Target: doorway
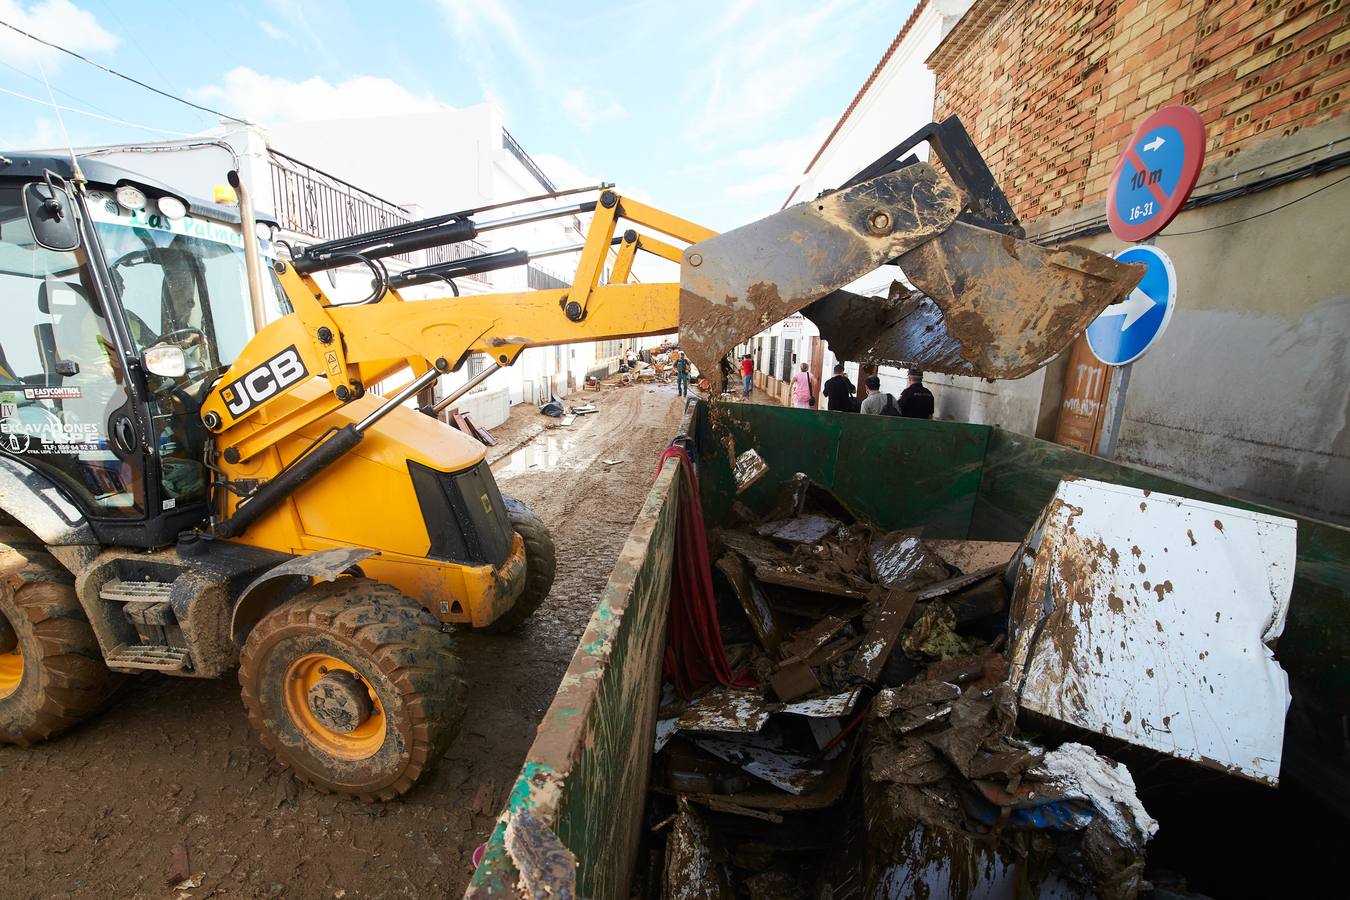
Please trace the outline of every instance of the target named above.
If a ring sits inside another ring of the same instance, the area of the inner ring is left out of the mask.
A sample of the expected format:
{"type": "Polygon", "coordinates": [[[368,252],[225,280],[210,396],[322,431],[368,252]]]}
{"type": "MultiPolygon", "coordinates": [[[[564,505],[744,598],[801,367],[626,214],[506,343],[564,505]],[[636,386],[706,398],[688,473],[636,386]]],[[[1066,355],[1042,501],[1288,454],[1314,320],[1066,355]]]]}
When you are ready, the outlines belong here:
{"type": "Polygon", "coordinates": [[[1096,456],[1105,416],[1107,392],[1111,381],[1111,367],[1103,363],[1092,353],[1085,335],[1080,335],[1071,347],[1054,438],[1055,442],[1096,456]]]}

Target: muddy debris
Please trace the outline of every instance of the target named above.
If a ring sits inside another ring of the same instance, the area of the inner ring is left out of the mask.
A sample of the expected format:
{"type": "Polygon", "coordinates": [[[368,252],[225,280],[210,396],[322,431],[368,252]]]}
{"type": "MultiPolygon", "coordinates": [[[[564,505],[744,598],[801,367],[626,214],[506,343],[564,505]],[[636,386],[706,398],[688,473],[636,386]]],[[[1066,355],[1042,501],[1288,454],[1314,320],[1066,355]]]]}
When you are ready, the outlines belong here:
{"type": "Polygon", "coordinates": [[[799,474],[781,482],[771,509],[756,511],[739,501],[730,526],[709,532],[709,549],[723,645],[734,674],[733,685],[708,685],[682,699],[668,684],[660,706],[648,822],[674,824],[649,830],[653,858],[664,856],[660,885],[648,885],[650,897],[788,897],[977,896],[1032,884],[1070,896],[1135,897],[1144,886],[1145,845],[1158,827],[1139,803],[1128,769],[1080,744],[1045,746],[1018,730],[1018,699],[1008,682],[1007,635],[1015,543],[924,539],[920,529],[887,530],[857,515],[827,490],[799,474]]]}
{"type": "Polygon", "coordinates": [[[767,465],[755,449],[750,449],[737,456],[734,468],[734,476],[737,487],[737,494],[745,491],[768,473],[767,465]]]}

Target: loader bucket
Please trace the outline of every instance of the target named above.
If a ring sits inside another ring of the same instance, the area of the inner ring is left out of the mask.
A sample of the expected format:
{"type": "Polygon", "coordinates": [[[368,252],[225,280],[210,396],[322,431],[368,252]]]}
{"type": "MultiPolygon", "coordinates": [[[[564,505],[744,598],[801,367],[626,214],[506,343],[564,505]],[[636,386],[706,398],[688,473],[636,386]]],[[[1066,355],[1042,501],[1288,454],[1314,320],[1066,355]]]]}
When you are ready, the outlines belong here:
{"type": "Polygon", "coordinates": [[[838,358],[869,362],[890,363],[942,373],[1006,379],[1026,376],[1056,356],[1108,306],[1123,299],[1141,280],[1144,267],[1119,263],[1106,256],[1075,246],[1053,249],[958,221],[941,235],[907,252],[897,261],[904,274],[922,293],[909,291],[897,281],[888,298],[870,298],[839,290],[805,309],[803,314],[815,323],[838,358]]]}
{"type": "Polygon", "coordinates": [[[837,191],[687,248],[681,262],[680,333],[682,346],[703,372],[712,374],[731,347],[799,310],[816,324],[838,358],[864,362],[889,362],[938,372],[992,378],[1020,378],[1052,360],[1106,307],[1123,299],[1142,277],[1143,270],[1078,247],[1048,249],[1026,241],[1012,208],[957,117],[924,127],[855,175],[837,191]],[[897,264],[918,293],[897,282],[888,298],[863,297],[840,289],[885,263],[897,264]],[[927,142],[942,162],[944,175],[909,154],[916,144],[927,142]]]}
{"type": "Polygon", "coordinates": [[[689,246],[681,257],[680,346],[704,375],[713,376],[726,353],[741,341],[839,289],[891,259],[910,252],[949,229],[962,209],[963,198],[952,182],[921,162],[894,171],[689,246]]]}

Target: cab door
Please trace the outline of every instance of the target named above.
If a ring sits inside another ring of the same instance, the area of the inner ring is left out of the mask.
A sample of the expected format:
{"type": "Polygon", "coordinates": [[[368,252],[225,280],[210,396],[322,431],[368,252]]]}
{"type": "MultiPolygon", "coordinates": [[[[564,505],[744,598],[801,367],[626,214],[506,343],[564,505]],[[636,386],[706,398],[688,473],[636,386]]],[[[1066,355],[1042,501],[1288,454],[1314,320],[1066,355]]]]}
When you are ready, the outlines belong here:
{"type": "Polygon", "coordinates": [[[98,534],[100,522],[132,524],[150,515],[154,498],[148,488],[145,447],[145,417],[89,257],[87,235],[79,248],[67,251],[47,249],[36,240],[26,214],[23,193],[29,181],[0,181],[0,304],[4,324],[0,331],[0,452],[50,477],[84,510],[98,534]]]}

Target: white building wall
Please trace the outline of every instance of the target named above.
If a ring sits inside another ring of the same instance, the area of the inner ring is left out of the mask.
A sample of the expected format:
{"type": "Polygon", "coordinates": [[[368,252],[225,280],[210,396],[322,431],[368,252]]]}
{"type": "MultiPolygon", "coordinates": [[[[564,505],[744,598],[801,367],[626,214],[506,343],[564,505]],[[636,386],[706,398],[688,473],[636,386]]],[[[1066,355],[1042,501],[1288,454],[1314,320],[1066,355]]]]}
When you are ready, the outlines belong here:
{"type": "MultiPolygon", "coordinates": [[[[925,0],[895,50],[816,160],[803,175],[792,200],[797,202],[812,198],[822,191],[835,188],[933,119],[936,76],[925,64],[926,59],[972,4],[974,0],[925,0]]],[[[927,159],[926,145],[914,150],[921,159],[927,159]]]]}
{"type": "MultiPolygon", "coordinates": [[[[470,209],[548,192],[546,187],[503,145],[505,126],[500,110],[489,102],[465,108],[415,114],[280,125],[268,129],[272,146],[406,207],[415,204],[429,216],[470,209]],[[371,134],[390,135],[391,140],[373,141],[364,138],[371,134]]],[[[544,401],[550,392],[564,393],[579,388],[588,372],[602,366],[611,371],[618,357],[599,359],[595,341],[559,347],[534,348],[524,351],[514,364],[491,376],[474,394],[507,389],[512,403],[544,401]]],[[[486,232],[477,239],[491,250],[518,249],[541,250],[582,243],[589,216],[579,215],[486,232]]],[[[527,269],[519,267],[487,274],[482,282],[464,278],[456,283],[462,293],[527,291],[527,269]]],[[[536,210],[555,208],[594,197],[578,195],[486,212],[474,218],[481,223],[536,210]]],[[[569,282],[579,257],[576,253],[548,258],[532,265],[569,282]]],[[[440,380],[438,397],[463,385],[470,376],[467,367],[440,380]]],[[[444,295],[444,289],[429,287],[406,293],[414,297],[444,295]]],[[[583,185],[558,184],[564,189],[583,185]]]]}

